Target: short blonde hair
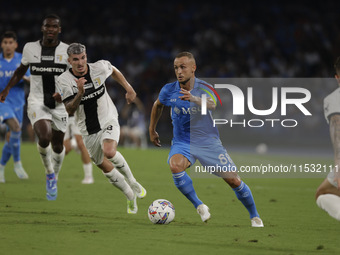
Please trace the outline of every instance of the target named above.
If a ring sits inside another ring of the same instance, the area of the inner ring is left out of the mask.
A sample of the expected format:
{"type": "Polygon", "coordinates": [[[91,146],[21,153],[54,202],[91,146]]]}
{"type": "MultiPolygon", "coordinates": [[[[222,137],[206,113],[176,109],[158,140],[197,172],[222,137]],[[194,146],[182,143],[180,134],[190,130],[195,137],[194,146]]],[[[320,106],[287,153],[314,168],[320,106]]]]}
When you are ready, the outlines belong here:
{"type": "Polygon", "coordinates": [[[182,52],[178,54],[177,54],[175,58],[187,57],[191,60],[193,60],[196,65],[196,63],[195,58],[193,54],[189,52],[188,52],[184,51],[186,52],[182,52]]]}

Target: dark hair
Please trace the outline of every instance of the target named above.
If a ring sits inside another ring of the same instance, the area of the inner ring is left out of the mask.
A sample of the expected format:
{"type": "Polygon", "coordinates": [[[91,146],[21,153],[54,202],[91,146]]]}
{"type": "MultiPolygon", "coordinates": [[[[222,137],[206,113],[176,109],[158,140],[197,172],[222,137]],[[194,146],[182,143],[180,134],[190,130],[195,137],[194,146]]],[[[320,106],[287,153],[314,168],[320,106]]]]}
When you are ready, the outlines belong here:
{"type": "Polygon", "coordinates": [[[335,70],[338,76],[339,74],[340,76],[340,55],[336,60],[334,66],[335,70]]]}
{"type": "Polygon", "coordinates": [[[80,54],[86,51],[86,47],[83,45],[79,43],[72,43],[72,45],[71,43],[67,49],[67,53],[69,57],[72,54],[80,54]]]}
{"type": "Polygon", "coordinates": [[[7,31],[2,35],[1,40],[2,43],[3,39],[8,38],[13,38],[16,42],[17,40],[17,36],[15,32],[13,31],[7,31]]]}
{"type": "Polygon", "coordinates": [[[45,16],[42,22],[42,23],[47,19],[55,19],[59,20],[59,26],[61,26],[61,20],[59,16],[55,14],[49,14],[45,16]]]}

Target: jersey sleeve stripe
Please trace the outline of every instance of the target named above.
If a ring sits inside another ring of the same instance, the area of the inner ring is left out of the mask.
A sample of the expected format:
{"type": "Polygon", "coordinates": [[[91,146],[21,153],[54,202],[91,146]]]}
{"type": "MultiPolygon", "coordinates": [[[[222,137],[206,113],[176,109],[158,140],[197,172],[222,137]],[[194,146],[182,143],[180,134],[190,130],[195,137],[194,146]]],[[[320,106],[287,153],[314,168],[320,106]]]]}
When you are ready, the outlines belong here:
{"type": "Polygon", "coordinates": [[[76,95],[72,95],[68,97],[64,99],[63,98],[63,102],[66,102],[73,99],[75,96],[76,95]]]}

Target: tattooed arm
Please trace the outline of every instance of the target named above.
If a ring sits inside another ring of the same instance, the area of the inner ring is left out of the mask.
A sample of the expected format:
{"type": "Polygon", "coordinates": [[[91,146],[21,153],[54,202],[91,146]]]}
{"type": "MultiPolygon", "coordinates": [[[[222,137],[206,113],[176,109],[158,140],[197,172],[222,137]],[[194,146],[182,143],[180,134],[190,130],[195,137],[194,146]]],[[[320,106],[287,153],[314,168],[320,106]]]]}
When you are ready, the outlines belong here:
{"type": "Polygon", "coordinates": [[[334,154],[334,166],[335,180],[338,184],[338,189],[340,189],[340,141],[340,114],[335,114],[331,116],[330,121],[330,134],[333,146],[334,154]]]}

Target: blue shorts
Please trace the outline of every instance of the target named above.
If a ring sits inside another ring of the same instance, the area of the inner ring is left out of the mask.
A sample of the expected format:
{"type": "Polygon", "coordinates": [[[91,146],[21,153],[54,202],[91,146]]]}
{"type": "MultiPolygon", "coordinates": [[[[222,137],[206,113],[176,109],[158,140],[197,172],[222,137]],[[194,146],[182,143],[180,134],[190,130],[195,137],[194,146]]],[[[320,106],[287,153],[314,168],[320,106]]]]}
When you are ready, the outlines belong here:
{"type": "Polygon", "coordinates": [[[187,158],[192,165],[195,161],[192,157],[191,159],[190,149],[190,145],[186,143],[176,142],[174,143],[172,143],[168,158],[167,162],[169,163],[170,158],[174,155],[176,154],[180,154],[187,158]],[[193,162],[191,161],[194,160],[193,162]]]}
{"type": "Polygon", "coordinates": [[[16,118],[21,126],[22,125],[23,117],[23,113],[24,109],[22,106],[18,107],[13,106],[5,103],[0,103],[0,121],[2,124],[5,120],[13,118],[16,118]]]}
{"type": "Polygon", "coordinates": [[[232,171],[237,171],[237,167],[232,160],[220,141],[215,144],[210,146],[197,146],[185,143],[177,142],[172,144],[168,159],[168,164],[171,157],[176,154],[180,154],[187,158],[192,165],[198,160],[203,166],[208,167],[212,166],[216,168],[218,165],[222,169],[228,169],[232,171]]]}

